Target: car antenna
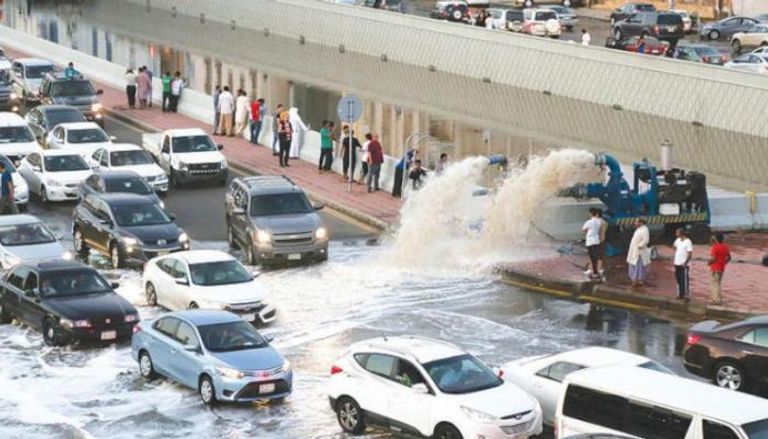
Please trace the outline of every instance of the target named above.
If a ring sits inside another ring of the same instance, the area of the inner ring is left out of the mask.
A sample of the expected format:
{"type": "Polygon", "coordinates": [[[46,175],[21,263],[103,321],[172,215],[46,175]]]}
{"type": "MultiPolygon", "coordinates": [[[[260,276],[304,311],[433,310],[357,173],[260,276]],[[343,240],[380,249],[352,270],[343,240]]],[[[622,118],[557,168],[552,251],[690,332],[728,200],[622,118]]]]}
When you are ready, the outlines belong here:
{"type": "Polygon", "coordinates": [[[388,342],[388,339],[385,334],[381,331],[380,332],[380,333],[382,337],[385,342],[388,342]]]}

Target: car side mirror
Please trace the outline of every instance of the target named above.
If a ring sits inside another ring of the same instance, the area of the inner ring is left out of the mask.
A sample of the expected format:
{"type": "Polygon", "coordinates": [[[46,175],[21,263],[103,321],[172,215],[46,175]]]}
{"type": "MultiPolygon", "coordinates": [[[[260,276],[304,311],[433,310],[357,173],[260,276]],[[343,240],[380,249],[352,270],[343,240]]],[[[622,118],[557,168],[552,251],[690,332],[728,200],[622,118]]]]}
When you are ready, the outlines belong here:
{"type": "Polygon", "coordinates": [[[411,389],[414,393],[423,394],[428,394],[431,392],[430,391],[426,384],[422,383],[416,383],[411,385],[411,389]]]}
{"type": "Polygon", "coordinates": [[[103,89],[100,89],[96,90],[96,95],[102,95],[104,93],[103,89]]]}
{"type": "Polygon", "coordinates": [[[224,145],[222,144],[218,144],[217,147],[219,151],[220,149],[220,151],[224,149],[224,145]]]}
{"type": "Polygon", "coordinates": [[[168,217],[172,220],[176,220],[176,215],[173,213],[168,213],[168,217]]]}
{"type": "Polygon", "coordinates": [[[110,141],[116,141],[117,139],[117,137],[113,135],[110,135],[109,138],[110,141]]]}
{"type": "Polygon", "coordinates": [[[271,343],[274,339],[274,337],[268,336],[266,336],[265,339],[267,343],[271,343]]]}
{"type": "Polygon", "coordinates": [[[321,210],[326,206],[322,203],[314,203],[313,206],[314,210],[321,210]]]}
{"type": "Polygon", "coordinates": [[[116,282],[111,282],[110,284],[110,288],[114,290],[120,287],[120,283],[116,282]]]}
{"type": "Polygon", "coordinates": [[[99,223],[103,225],[107,225],[111,226],[112,224],[112,223],[111,219],[101,219],[100,218],[99,223]]]}
{"type": "Polygon", "coordinates": [[[252,277],[255,278],[259,277],[261,273],[259,272],[261,271],[257,271],[255,270],[251,272],[252,277]]]}
{"type": "Polygon", "coordinates": [[[189,284],[189,283],[188,279],[184,277],[179,277],[181,278],[175,278],[175,283],[179,285],[183,285],[188,286],[189,284]]]}

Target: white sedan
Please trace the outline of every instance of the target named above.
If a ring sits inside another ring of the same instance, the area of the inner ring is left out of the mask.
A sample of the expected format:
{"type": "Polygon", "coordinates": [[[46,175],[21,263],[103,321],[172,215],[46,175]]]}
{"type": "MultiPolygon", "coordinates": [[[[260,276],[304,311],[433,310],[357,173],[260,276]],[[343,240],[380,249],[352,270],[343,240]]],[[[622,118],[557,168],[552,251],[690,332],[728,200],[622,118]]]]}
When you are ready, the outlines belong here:
{"type": "Polygon", "coordinates": [[[147,181],[154,191],[163,193],[168,191],[168,179],[162,168],[155,162],[150,153],[137,145],[127,144],[115,144],[108,147],[101,148],[96,150],[91,157],[91,166],[100,171],[131,171],[135,172],[147,181]]]}
{"type": "Polygon", "coordinates": [[[11,172],[13,186],[14,188],[14,195],[17,207],[22,211],[26,210],[29,199],[29,190],[26,181],[18,171],[10,159],[4,155],[0,155],[0,161],[4,164],[5,168],[11,172]]]}
{"type": "Polygon", "coordinates": [[[29,215],[6,215],[0,217],[0,264],[3,269],[8,269],[20,263],[26,262],[65,259],[72,259],[73,255],[65,249],[55,235],[49,230],[47,226],[36,217],[29,215]]]}
{"type": "Polygon", "coordinates": [[[93,122],[77,122],[75,123],[62,123],[53,128],[49,133],[46,140],[48,148],[53,149],[61,149],[73,151],[80,153],[84,158],[89,159],[93,153],[97,149],[110,146],[113,138],[108,135],[99,125],[93,122]]]}
{"type": "Polygon", "coordinates": [[[736,70],[761,74],[768,74],[768,54],[762,53],[757,54],[749,53],[740,56],[724,64],[724,67],[731,69],[736,70]]]}
{"type": "Polygon", "coordinates": [[[170,310],[195,309],[224,309],[239,315],[245,320],[254,323],[270,323],[276,319],[276,308],[266,302],[268,294],[259,281],[235,258],[224,252],[204,250],[178,252],[154,258],[145,264],[142,281],[147,302],[151,306],[159,305],[170,310]]]}
{"type": "Polygon", "coordinates": [[[745,31],[734,34],[731,39],[731,45],[735,52],[738,53],[744,48],[768,46],[768,25],[764,24],[758,24],[745,31]]]}
{"type": "Polygon", "coordinates": [[[26,181],[30,192],[38,195],[43,202],[56,201],[75,200],[79,198],[79,185],[90,176],[93,172],[81,155],[74,152],[63,150],[45,150],[40,153],[32,153],[24,158],[17,169],[26,181]]]}
{"type": "Polygon", "coordinates": [[[618,365],[635,366],[672,374],[674,373],[662,365],[645,357],[624,351],[601,347],[588,347],[556,354],[523,358],[504,364],[501,368],[503,379],[515,384],[536,398],[540,404],[543,412],[543,423],[550,425],[554,424],[557,403],[561,393],[563,379],[569,374],[582,369],[618,365]]]}

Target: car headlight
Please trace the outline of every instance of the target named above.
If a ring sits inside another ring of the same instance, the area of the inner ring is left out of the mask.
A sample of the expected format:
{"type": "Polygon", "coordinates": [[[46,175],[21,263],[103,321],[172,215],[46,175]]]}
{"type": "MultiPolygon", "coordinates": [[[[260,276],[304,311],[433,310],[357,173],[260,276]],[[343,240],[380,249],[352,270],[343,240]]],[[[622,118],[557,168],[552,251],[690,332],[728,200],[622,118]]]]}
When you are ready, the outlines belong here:
{"type": "Polygon", "coordinates": [[[285,359],[284,360],[284,364],[283,362],[282,368],[284,372],[289,372],[291,369],[291,364],[289,360],[285,359]]]}
{"type": "Polygon", "coordinates": [[[178,166],[181,171],[185,171],[185,172],[189,170],[189,168],[187,164],[183,162],[179,161],[178,164],[178,166]]]}
{"type": "Polygon", "coordinates": [[[139,244],[139,240],[135,238],[129,237],[123,237],[121,238],[123,243],[128,246],[135,246],[139,244]]]}
{"type": "Polygon", "coordinates": [[[47,183],[48,186],[54,187],[58,187],[62,186],[62,183],[59,181],[51,179],[48,179],[46,183],[47,183]]]}
{"type": "Polygon", "coordinates": [[[315,238],[319,240],[326,239],[327,237],[327,232],[326,228],[322,227],[320,227],[316,230],[315,234],[315,238]]]}
{"type": "Polygon", "coordinates": [[[72,260],[74,257],[73,253],[69,251],[65,251],[62,255],[62,259],[67,260],[72,260]]]}
{"type": "Polygon", "coordinates": [[[224,377],[236,379],[241,379],[244,375],[244,373],[238,370],[232,368],[221,366],[220,365],[217,369],[220,374],[224,377]]]}
{"type": "Polygon", "coordinates": [[[477,422],[484,423],[493,423],[499,419],[495,416],[476,410],[470,408],[465,406],[461,406],[461,409],[467,417],[477,422]]]}
{"type": "Polygon", "coordinates": [[[91,111],[93,112],[97,112],[101,111],[103,107],[101,103],[93,103],[91,106],[91,111]]]}
{"type": "Polygon", "coordinates": [[[268,231],[261,230],[257,230],[255,234],[256,240],[261,243],[270,243],[271,241],[271,236],[268,231]]]}
{"type": "Polygon", "coordinates": [[[127,323],[135,322],[139,321],[139,317],[138,314],[129,314],[124,316],[124,322],[127,323]]]}
{"type": "Polygon", "coordinates": [[[221,169],[226,169],[228,168],[228,164],[226,160],[222,160],[221,165],[221,169]]]}
{"type": "Polygon", "coordinates": [[[179,242],[184,243],[189,241],[189,238],[186,232],[182,232],[179,236],[178,238],[179,242]]]}
{"type": "Polygon", "coordinates": [[[91,328],[92,326],[90,320],[71,320],[62,318],[60,321],[60,325],[65,328],[69,329],[80,328],[91,328]]]}
{"type": "Polygon", "coordinates": [[[157,174],[159,175],[155,176],[155,181],[158,182],[167,182],[167,178],[166,174],[162,173],[163,174],[157,174]]]}
{"type": "Polygon", "coordinates": [[[32,90],[31,93],[33,96],[38,97],[40,94],[40,90],[32,90]]]}
{"type": "Polygon", "coordinates": [[[9,99],[13,101],[17,100],[19,97],[17,93],[13,92],[9,94],[9,99]]]}

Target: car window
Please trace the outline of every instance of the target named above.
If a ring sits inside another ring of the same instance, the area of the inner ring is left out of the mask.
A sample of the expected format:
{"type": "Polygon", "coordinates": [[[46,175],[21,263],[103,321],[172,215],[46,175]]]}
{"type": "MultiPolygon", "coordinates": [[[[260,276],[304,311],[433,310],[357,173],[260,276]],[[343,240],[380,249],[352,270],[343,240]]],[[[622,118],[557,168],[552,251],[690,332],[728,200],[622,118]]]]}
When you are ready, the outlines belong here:
{"type": "Polygon", "coordinates": [[[90,168],[83,158],[83,157],[78,154],[73,154],[71,155],[52,155],[44,157],[45,169],[48,172],[64,172],[90,170],[90,168]]]}
{"type": "Polygon", "coordinates": [[[682,17],[676,14],[660,14],[658,17],[658,24],[663,25],[682,25],[683,23],[682,17]]]}
{"type": "Polygon", "coordinates": [[[191,325],[185,322],[180,322],[177,329],[175,339],[184,346],[189,345],[199,347],[199,341],[195,332],[191,325]]]}
{"type": "Polygon", "coordinates": [[[366,370],[374,374],[390,379],[392,379],[393,374],[396,362],[396,358],[388,355],[376,354],[371,354],[367,359],[366,363],[363,366],[366,370]]]}
{"type": "Polygon", "coordinates": [[[313,211],[312,207],[304,194],[295,193],[280,193],[274,194],[256,195],[251,198],[250,215],[254,217],[279,215],[306,214],[313,211]]]}
{"type": "Polygon", "coordinates": [[[99,128],[91,128],[89,129],[85,129],[69,130],[67,133],[67,142],[71,144],[96,143],[108,142],[109,138],[105,132],[99,128]]]}
{"type": "Polygon", "coordinates": [[[173,258],[166,258],[156,263],[159,269],[167,274],[172,276],[173,270],[173,268],[177,261],[173,258]]]}
{"type": "Polygon", "coordinates": [[[8,278],[8,283],[12,286],[20,290],[23,290],[24,284],[26,278],[29,273],[29,269],[25,267],[17,267],[11,274],[8,278]]]}
{"type": "Polygon", "coordinates": [[[105,203],[101,202],[97,204],[97,210],[96,215],[99,219],[104,220],[110,220],[111,218],[109,207],[108,207],[105,203]]]}
{"type": "Polygon", "coordinates": [[[99,158],[99,164],[102,166],[108,167],[109,165],[109,155],[105,149],[101,149],[101,154],[99,158]]]}
{"type": "Polygon", "coordinates": [[[768,347],[768,327],[760,327],[762,328],[757,328],[747,333],[739,338],[743,342],[755,345],[764,347],[768,347]]]}
{"type": "Polygon", "coordinates": [[[85,122],[86,120],[83,114],[79,110],[75,109],[70,109],[65,109],[51,110],[47,111],[48,122],[48,126],[55,126],[61,123],[85,122]]]}
{"type": "Polygon", "coordinates": [[[97,175],[91,175],[85,180],[85,184],[89,187],[95,190],[98,190],[98,182],[99,176],[97,175]]]}
{"type": "Polygon", "coordinates": [[[219,151],[217,147],[207,135],[193,135],[189,136],[175,136],[172,140],[172,151],[175,153],[210,152],[215,151],[219,151]]]}
{"type": "Polygon", "coordinates": [[[34,153],[27,156],[27,160],[31,165],[40,167],[41,163],[41,159],[39,154],[35,153],[34,153]]]}
{"type": "MultiPolygon", "coordinates": [[[[744,431],[750,439],[765,439],[768,435],[768,419],[764,419],[755,421],[742,425],[744,431]]],[[[734,436],[728,436],[727,439],[729,439],[734,436]]]]}
{"type": "Polygon", "coordinates": [[[625,420],[625,427],[622,431],[638,437],[665,439],[684,439],[692,421],[692,417],[686,414],[677,413],[667,409],[633,401],[630,401],[625,420]]]}
{"type": "Polygon", "coordinates": [[[177,260],[172,269],[172,276],[177,279],[181,278],[188,279],[188,271],[186,265],[182,262],[177,260]]]}
{"type": "Polygon", "coordinates": [[[427,383],[423,376],[413,364],[403,359],[397,359],[397,368],[395,374],[396,381],[404,386],[411,387],[415,384],[427,384],[427,383]]]}
{"type": "Polygon", "coordinates": [[[234,196],[234,202],[236,207],[244,209],[247,209],[247,204],[248,200],[245,192],[242,188],[238,187],[235,191],[234,196]]]}
{"type": "Polygon", "coordinates": [[[36,273],[30,272],[25,281],[23,289],[25,293],[30,294],[38,294],[38,277],[36,273]]]}
{"type": "Polygon", "coordinates": [[[703,439],[738,439],[739,437],[732,428],[716,422],[704,419],[703,422],[703,439]]]}
{"type": "Polygon", "coordinates": [[[171,317],[166,317],[160,319],[153,325],[154,329],[170,337],[174,338],[181,321],[175,318],[171,317]]]}
{"type": "Polygon", "coordinates": [[[126,150],[122,151],[114,151],[110,153],[112,166],[118,167],[123,166],[128,166],[152,164],[154,163],[154,161],[149,153],[143,150],[126,150]]]}
{"type": "Polygon", "coordinates": [[[35,141],[34,135],[27,125],[16,126],[0,127],[0,144],[11,143],[31,142],[35,141]]]}
{"type": "Polygon", "coordinates": [[[131,193],[143,195],[150,195],[154,192],[144,179],[138,176],[119,177],[113,176],[105,180],[105,192],[114,192],[131,193]]]}
{"type": "Polygon", "coordinates": [[[584,366],[568,362],[556,362],[536,373],[537,376],[547,378],[557,382],[562,382],[565,377],[571,373],[580,370],[584,368],[584,366]]]}
{"type": "Polygon", "coordinates": [[[64,81],[60,81],[50,84],[50,96],[90,96],[95,95],[95,91],[90,82],[86,80],[68,80],[64,81]]]}

